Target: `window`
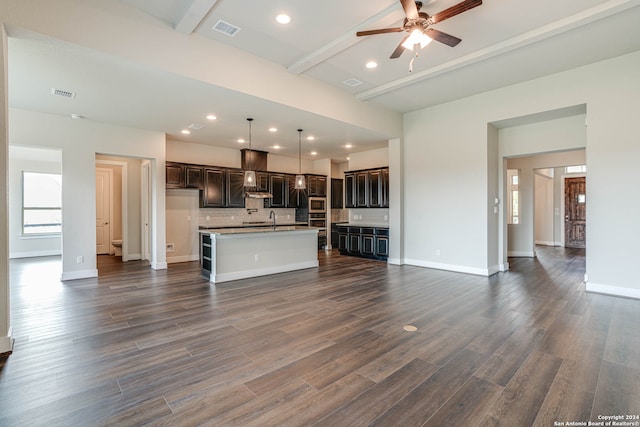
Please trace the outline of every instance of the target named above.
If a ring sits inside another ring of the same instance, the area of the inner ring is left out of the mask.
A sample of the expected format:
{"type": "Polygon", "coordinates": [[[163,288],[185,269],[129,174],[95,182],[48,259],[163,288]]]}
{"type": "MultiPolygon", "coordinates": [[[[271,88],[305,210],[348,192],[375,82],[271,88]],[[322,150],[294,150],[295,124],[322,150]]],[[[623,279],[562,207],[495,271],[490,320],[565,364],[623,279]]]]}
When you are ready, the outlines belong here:
{"type": "Polygon", "coordinates": [[[580,165],[576,166],[567,166],[565,169],[565,173],[569,174],[574,173],[586,173],[586,165],[580,165]]]}
{"type": "Polygon", "coordinates": [[[508,207],[509,209],[508,224],[519,224],[519,192],[518,190],[519,178],[518,170],[514,169],[507,169],[508,187],[508,207]]]}
{"type": "Polygon", "coordinates": [[[61,174],[23,172],[23,234],[46,234],[61,233],[61,174]]]}

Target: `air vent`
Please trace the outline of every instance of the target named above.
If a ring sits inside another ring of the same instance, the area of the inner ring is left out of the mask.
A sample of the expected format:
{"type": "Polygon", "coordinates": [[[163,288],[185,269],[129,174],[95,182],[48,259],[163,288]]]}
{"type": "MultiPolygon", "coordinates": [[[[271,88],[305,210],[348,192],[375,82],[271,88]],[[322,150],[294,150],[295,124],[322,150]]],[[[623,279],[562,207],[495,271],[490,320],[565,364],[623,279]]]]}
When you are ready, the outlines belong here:
{"type": "Polygon", "coordinates": [[[51,90],[51,94],[68,98],[75,98],[76,94],[77,93],[69,91],[58,89],[52,88],[51,90]]]}
{"type": "Polygon", "coordinates": [[[358,80],[354,78],[351,78],[344,81],[343,82],[344,84],[351,87],[355,87],[360,85],[364,82],[358,80]]]}
{"type": "Polygon", "coordinates": [[[196,123],[193,123],[188,126],[189,129],[195,130],[199,130],[205,127],[204,126],[204,125],[196,123]]]}
{"type": "Polygon", "coordinates": [[[217,31],[225,34],[231,37],[234,37],[240,30],[240,28],[236,26],[222,20],[218,20],[217,23],[211,28],[217,31]]]}

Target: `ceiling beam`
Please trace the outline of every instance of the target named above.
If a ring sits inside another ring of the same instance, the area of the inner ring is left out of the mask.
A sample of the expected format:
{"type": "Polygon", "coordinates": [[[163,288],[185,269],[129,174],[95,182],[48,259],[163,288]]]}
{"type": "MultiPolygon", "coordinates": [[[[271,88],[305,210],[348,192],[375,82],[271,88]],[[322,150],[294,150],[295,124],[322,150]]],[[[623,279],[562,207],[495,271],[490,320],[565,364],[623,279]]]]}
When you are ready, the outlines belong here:
{"type": "Polygon", "coordinates": [[[192,33],[202,21],[218,1],[219,0],[193,0],[191,5],[179,21],[175,25],[175,29],[179,32],[188,35],[192,33]]]}
{"type": "Polygon", "coordinates": [[[506,40],[417,73],[398,79],[359,93],[355,97],[360,100],[368,100],[406,86],[485,60],[569,31],[640,5],[640,0],[611,0],[591,8],[506,40]]]}
{"type": "Polygon", "coordinates": [[[356,32],[374,27],[386,27],[399,22],[403,18],[402,10],[396,2],[380,12],[374,15],[353,29],[332,40],[323,46],[298,60],[288,67],[288,71],[293,74],[300,74],[323,62],[344,50],[363,40],[363,38],[356,36],[356,32]]]}

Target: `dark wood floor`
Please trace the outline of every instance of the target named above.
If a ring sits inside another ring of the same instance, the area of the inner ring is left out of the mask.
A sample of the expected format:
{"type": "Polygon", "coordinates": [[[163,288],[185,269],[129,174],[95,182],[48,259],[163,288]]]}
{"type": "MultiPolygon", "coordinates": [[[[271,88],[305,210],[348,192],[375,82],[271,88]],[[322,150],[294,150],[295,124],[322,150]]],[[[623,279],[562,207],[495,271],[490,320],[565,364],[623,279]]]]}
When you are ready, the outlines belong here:
{"type": "Polygon", "coordinates": [[[179,425],[320,426],[555,426],[554,422],[599,421],[599,416],[640,414],[640,301],[584,293],[584,252],[559,248],[540,248],[539,259],[510,259],[512,271],[487,278],[407,266],[389,266],[384,263],[321,253],[320,268],[212,286],[200,278],[196,263],[173,264],[165,271],[154,271],[139,262],[111,263],[108,257],[100,260],[101,278],[59,283],[60,263],[56,257],[11,261],[12,321],[16,342],[13,356],[0,362],[0,426],[179,425]],[[404,331],[405,324],[419,328],[414,332],[404,331]]]}

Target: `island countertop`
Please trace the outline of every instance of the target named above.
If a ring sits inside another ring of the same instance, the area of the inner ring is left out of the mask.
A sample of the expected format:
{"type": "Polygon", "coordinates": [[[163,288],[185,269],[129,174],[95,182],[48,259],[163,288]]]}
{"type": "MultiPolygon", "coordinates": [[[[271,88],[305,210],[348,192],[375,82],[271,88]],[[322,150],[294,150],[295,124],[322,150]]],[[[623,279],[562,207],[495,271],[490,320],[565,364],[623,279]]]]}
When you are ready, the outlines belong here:
{"type": "Polygon", "coordinates": [[[205,234],[216,234],[221,236],[230,235],[244,234],[267,233],[292,232],[296,231],[306,233],[316,233],[323,229],[318,227],[313,227],[298,225],[276,225],[275,227],[271,226],[272,227],[247,227],[225,228],[214,228],[200,229],[198,233],[205,234]]]}

